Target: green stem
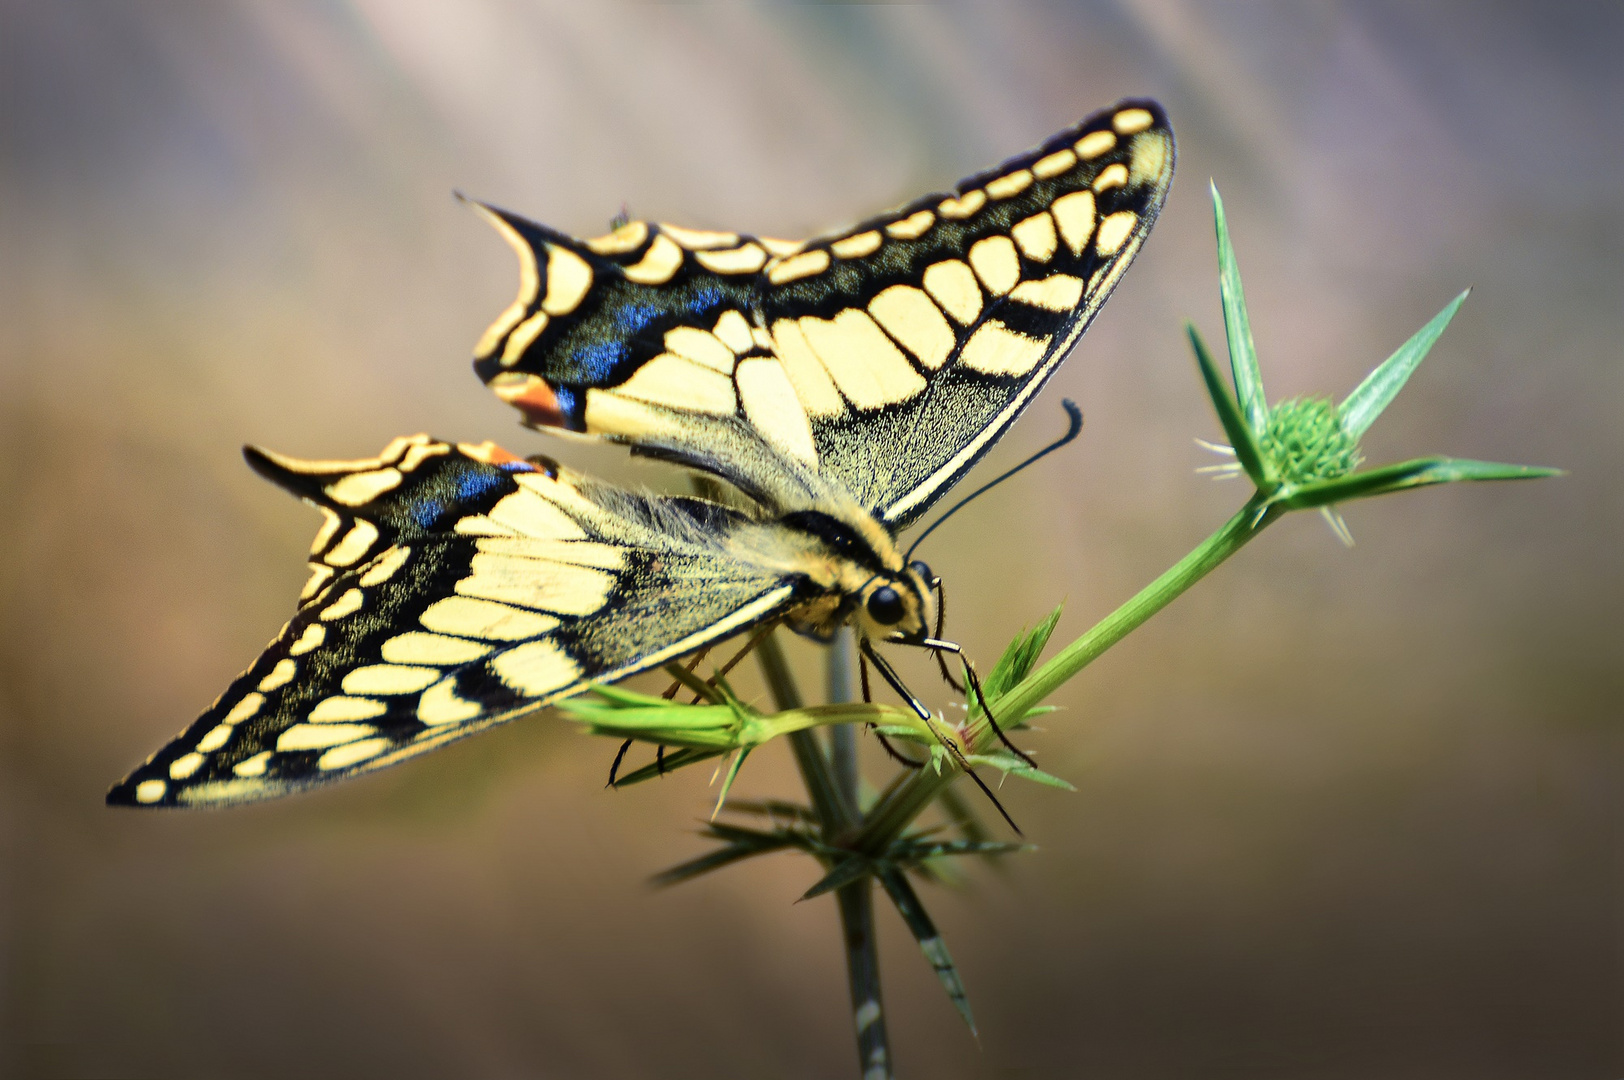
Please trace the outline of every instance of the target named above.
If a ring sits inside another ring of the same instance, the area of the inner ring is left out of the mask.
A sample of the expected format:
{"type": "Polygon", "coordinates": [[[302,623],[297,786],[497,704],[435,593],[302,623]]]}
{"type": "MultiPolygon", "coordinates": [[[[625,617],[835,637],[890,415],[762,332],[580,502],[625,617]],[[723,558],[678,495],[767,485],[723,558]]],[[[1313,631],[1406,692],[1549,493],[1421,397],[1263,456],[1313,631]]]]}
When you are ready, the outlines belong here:
{"type": "MultiPolygon", "coordinates": [[[[1262,495],[1254,496],[1233,518],[1167,571],[1041,667],[992,703],[994,716],[1019,718],[1112,646],[1151,617],[1236,552],[1286,511],[1274,504],[1264,509],[1262,495]]],[[[877,854],[885,850],[957,777],[960,771],[952,762],[944,762],[940,775],[933,768],[922,769],[889,791],[868,813],[852,846],[865,853],[877,854]]],[[[973,752],[983,752],[997,739],[985,722],[975,725],[968,738],[973,752]]]]}
{"type": "MultiPolygon", "coordinates": [[[[892,1080],[887,1031],[884,1017],[872,907],[872,879],[866,876],[837,890],[860,1067],[863,1080],[892,1080]]],[[[849,772],[838,761],[832,770],[817,737],[808,729],[789,734],[791,747],[826,839],[842,835],[858,822],[854,744],[849,772]]],[[[802,708],[802,698],[774,632],[769,634],[757,645],[757,658],[779,711],[802,708]]]]}

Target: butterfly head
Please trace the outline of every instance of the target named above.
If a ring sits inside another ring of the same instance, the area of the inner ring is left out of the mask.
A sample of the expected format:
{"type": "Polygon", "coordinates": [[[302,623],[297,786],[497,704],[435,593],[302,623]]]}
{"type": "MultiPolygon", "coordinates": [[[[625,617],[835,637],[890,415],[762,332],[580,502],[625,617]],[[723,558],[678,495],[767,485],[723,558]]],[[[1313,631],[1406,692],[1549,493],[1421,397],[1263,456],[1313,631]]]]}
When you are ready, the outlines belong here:
{"type": "Polygon", "coordinates": [[[928,636],[935,616],[935,599],[933,590],[938,579],[923,561],[914,561],[895,574],[877,575],[865,585],[860,601],[858,619],[864,631],[874,638],[905,643],[918,643],[928,636]]]}

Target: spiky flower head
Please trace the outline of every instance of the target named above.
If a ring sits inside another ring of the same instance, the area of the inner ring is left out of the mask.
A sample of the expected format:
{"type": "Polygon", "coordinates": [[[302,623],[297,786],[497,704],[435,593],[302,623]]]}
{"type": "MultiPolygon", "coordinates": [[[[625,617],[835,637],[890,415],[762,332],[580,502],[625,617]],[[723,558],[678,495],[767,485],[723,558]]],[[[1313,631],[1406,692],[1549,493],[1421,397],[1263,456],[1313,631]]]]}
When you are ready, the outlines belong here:
{"type": "Polygon", "coordinates": [[[1262,454],[1280,480],[1291,487],[1341,478],[1354,471],[1363,460],[1355,438],[1346,431],[1336,406],[1330,399],[1321,397],[1302,397],[1277,402],[1270,410],[1258,444],[1262,454]]]}

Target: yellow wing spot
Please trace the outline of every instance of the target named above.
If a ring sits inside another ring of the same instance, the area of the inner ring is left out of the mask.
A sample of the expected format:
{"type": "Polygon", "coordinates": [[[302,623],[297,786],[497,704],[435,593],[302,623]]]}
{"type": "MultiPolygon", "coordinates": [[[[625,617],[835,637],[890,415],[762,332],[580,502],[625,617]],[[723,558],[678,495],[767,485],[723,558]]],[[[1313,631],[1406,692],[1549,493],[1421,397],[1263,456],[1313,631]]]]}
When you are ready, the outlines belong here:
{"type": "Polygon", "coordinates": [[[606,235],[586,240],[585,244],[593,252],[600,255],[612,255],[629,253],[641,247],[648,237],[648,224],[642,221],[630,221],[606,235]]]}
{"type": "Polygon", "coordinates": [[[757,349],[771,352],[773,348],[773,341],[771,336],[764,326],[752,326],[750,331],[752,341],[757,349]]]}
{"type": "Polygon", "coordinates": [[[1094,228],[1096,213],[1093,192],[1081,191],[1062,196],[1054,202],[1050,209],[1058,224],[1061,236],[1074,255],[1080,255],[1086,246],[1094,228]]]}
{"type": "Polygon", "coordinates": [[[561,622],[556,617],[492,601],[462,596],[453,596],[436,601],[419,616],[419,622],[427,630],[442,634],[489,640],[514,641],[535,637],[556,628],[561,622]]]}
{"type": "Polygon", "coordinates": [[[347,767],[378,755],[391,746],[391,739],[378,737],[359,741],[336,747],[321,755],[317,761],[318,770],[329,771],[347,767]]]}
{"type": "Polygon", "coordinates": [[[886,225],[886,231],[890,236],[900,239],[915,239],[924,234],[935,223],[935,216],[930,210],[919,210],[907,217],[886,225]]]}
{"type": "Polygon", "coordinates": [[[576,253],[556,244],[548,244],[547,290],[541,308],[550,315],[561,316],[573,312],[590,289],[593,279],[592,267],[576,253]]]}
{"type": "Polygon", "coordinates": [[[256,754],[236,764],[233,768],[233,772],[239,777],[252,778],[264,775],[272,752],[267,750],[256,754]]]}
{"type": "Polygon", "coordinates": [[[907,399],[925,388],[925,380],[866,312],[848,308],[838,313],[832,321],[803,316],[799,323],[813,352],[823,364],[844,396],[859,408],[875,408],[907,399]]]}
{"type": "Polygon", "coordinates": [[[396,487],[402,482],[403,476],[398,469],[391,467],[373,471],[350,474],[325,487],[326,494],[335,501],[348,506],[359,506],[369,502],[396,487]]]}
{"type": "Polygon", "coordinates": [[[926,290],[937,303],[960,324],[968,325],[976,319],[982,308],[982,292],[970,267],[960,260],[945,260],[929,266],[923,274],[923,283],[926,290]]]}
{"type": "Polygon", "coordinates": [[[301,603],[315,597],[334,575],[333,569],[323,564],[317,564],[311,563],[311,575],[302,589],[298,598],[301,603]]]}
{"type": "Polygon", "coordinates": [[[347,566],[355,562],[369,550],[378,538],[379,532],[375,524],[365,520],[357,520],[354,525],[338,544],[333,547],[324,557],[324,561],[335,567],[347,566]]]}
{"type": "Polygon", "coordinates": [[[388,639],[382,646],[381,655],[384,660],[396,664],[429,664],[444,667],[467,663],[482,657],[491,651],[491,647],[480,642],[443,634],[411,631],[388,639]]]}
{"type": "Polygon", "coordinates": [[[391,579],[409,561],[411,550],[409,546],[396,545],[386,551],[368,567],[358,580],[358,584],[365,588],[375,587],[391,579]]]}
{"type": "Polygon", "coordinates": [[[768,257],[766,251],[757,244],[747,243],[738,247],[726,250],[697,252],[695,256],[700,265],[716,273],[729,274],[753,273],[761,269],[768,257]]]}
{"type": "Polygon", "coordinates": [[[411,446],[398,466],[404,474],[415,471],[427,458],[449,454],[452,446],[441,441],[429,444],[411,446]]]}
{"type": "Polygon", "coordinates": [[[457,519],[452,530],[459,535],[494,536],[511,536],[516,534],[515,530],[495,522],[485,515],[468,515],[457,519]]]}
{"type": "Polygon", "coordinates": [[[248,694],[241,700],[223,717],[221,722],[226,725],[236,725],[258,713],[265,699],[262,694],[255,692],[248,694]]]}
{"type": "Polygon", "coordinates": [[[781,364],[775,358],[751,358],[740,362],[735,376],[739,396],[747,418],[771,445],[814,468],[819,464],[807,414],[781,364]]]}
{"type": "Polygon", "coordinates": [[[939,369],[946,361],[956,344],[956,336],[939,308],[922,290],[911,286],[895,285],[883,291],[870,302],[868,309],[879,325],[911,352],[920,363],[932,370],[939,369]]]}
{"type": "Polygon", "coordinates": [[[985,205],[987,198],[984,191],[978,189],[965,193],[959,197],[946,199],[938,205],[937,211],[943,218],[956,219],[966,218],[977,212],[985,205]]]}
{"type": "Polygon", "coordinates": [[[608,434],[632,440],[670,435],[673,425],[673,419],[670,412],[610,391],[590,387],[587,392],[584,413],[585,429],[590,434],[608,434]]]}
{"type": "Polygon", "coordinates": [[[814,354],[799,326],[791,319],[780,319],[775,322],[772,330],[773,350],[779,358],[798,398],[810,417],[838,416],[844,413],[846,408],[828,372],[814,354]]]}
{"type": "Polygon", "coordinates": [[[222,748],[229,740],[234,730],[232,725],[221,722],[204,735],[197,744],[196,749],[203,753],[212,753],[222,748]]]}
{"type": "Polygon", "coordinates": [[[1011,298],[1044,309],[1063,313],[1074,310],[1080,303],[1084,288],[1084,280],[1067,274],[1056,273],[1042,279],[1024,281],[1011,292],[1011,298]]]}
{"type": "Polygon", "coordinates": [[[321,749],[350,742],[360,738],[375,736],[378,730],[373,725],[354,723],[333,723],[329,724],[301,724],[293,726],[282,732],[277,741],[276,750],[284,752],[321,749]]]}
{"type": "Polygon", "coordinates": [[[1113,163],[1105,168],[1095,180],[1092,186],[1094,191],[1102,192],[1110,188],[1124,186],[1128,180],[1128,170],[1126,166],[1120,163],[1113,163]]]}
{"type": "Polygon", "coordinates": [[[387,710],[386,703],[368,698],[339,695],[333,695],[322,700],[309,713],[305,719],[308,724],[333,724],[370,719],[384,714],[387,710]]]}
{"type": "Polygon", "coordinates": [[[984,186],[988,197],[994,200],[999,200],[1011,197],[1027,189],[1033,183],[1034,173],[1025,169],[1021,169],[1007,174],[989,182],[984,186]]]}
{"type": "Polygon", "coordinates": [[[484,332],[475,348],[475,357],[481,359],[490,355],[508,331],[522,319],[536,299],[540,284],[536,254],[527,241],[502,217],[476,201],[470,204],[482,217],[492,225],[515,252],[520,262],[520,283],[517,297],[484,332]]]}
{"type": "Polygon", "coordinates": [[[659,226],[662,233],[669,236],[682,247],[694,251],[708,249],[730,247],[738,244],[740,240],[739,234],[731,232],[689,229],[661,222],[659,226]]]}
{"type": "Polygon", "coordinates": [[[135,799],[141,803],[151,803],[159,801],[164,795],[167,789],[167,783],[161,779],[149,779],[138,784],[135,790],[135,799]]]}
{"type": "Polygon", "coordinates": [[[369,463],[375,465],[395,464],[414,448],[432,445],[434,440],[424,432],[409,436],[396,436],[384,448],[377,461],[369,463]]]}
{"type": "Polygon", "coordinates": [[[599,512],[597,507],[581,496],[575,488],[565,481],[553,478],[539,472],[523,472],[515,475],[514,480],[521,487],[534,493],[561,508],[568,507],[573,508],[577,515],[589,517],[599,512]]]}
{"type": "Polygon", "coordinates": [[[789,256],[770,266],[767,272],[769,280],[776,285],[781,285],[791,281],[821,273],[830,265],[829,251],[822,249],[816,249],[789,256]]]}
{"type": "Polygon", "coordinates": [[[633,282],[652,285],[662,284],[671,279],[682,264],[683,256],[682,249],[668,237],[659,234],[639,262],[623,269],[624,276],[633,282]]]}
{"type": "Polygon", "coordinates": [[[1140,136],[1134,139],[1130,149],[1132,182],[1138,185],[1154,182],[1161,182],[1168,171],[1168,155],[1170,147],[1168,139],[1159,132],[1140,136]]]}
{"type": "Polygon", "coordinates": [[[877,230],[869,230],[862,233],[842,238],[831,243],[830,250],[838,257],[847,259],[865,256],[879,249],[883,239],[877,230]]]}
{"type": "Polygon", "coordinates": [[[1113,118],[1113,126],[1118,134],[1129,135],[1142,131],[1151,126],[1153,122],[1153,115],[1148,111],[1137,107],[1120,111],[1113,118]]]}
{"type": "MultiPolygon", "coordinates": [[[[342,687],[346,694],[390,696],[417,692],[424,689],[442,676],[438,668],[392,664],[379,664],[356,668],[344,677],[342,687]]],[[[339,700],[331,697],[327,701],[339,700]]]]}
{"type": "Polygon", "coordinates": [[[1009,237],[1000,235],[986,238],[973,245],[968,254],[970,265],[988,291],[994,295],[1002,295],[1008,292],[1020,279],[1019,258],[1014,243],[1009,237]]]}
{"type": "Polygon", "coordinates": [[[482,707],[477,703],[462,698],[455,693],[456,679],[446,676],[423,693],[418,703],[417,718],[423,724],[433,726],[470,720],[480,715],[482,707]]]}
{"type": "Polygon", "coordinates": [[[1075,143],[1075,151],[1082,160],[1089,160],[1107,152],[1116,145],[1116,135],[1107,129],[1088,133],[1075,143]]]}
{"type": "MultiPolygon", "coordinates": [[[[741,354],[751,351],[755,343],[750,324],[738,310],[730,310],[723,313],[717,321],[711,333],[735,354],[741,354]]],[[[667,338],[667,348],[672,346],[667,338]]]]}
{"type": "Polygon", "coordinates": [[[285,658],[277,662],[273,668],[259,683],[257,689],[261,692],[271,692],[289,683],[297,673],[297,665],[295,660],[285,658]]]}
{"type": "Polygon", "coordinates": [[[312,543],[310,550],[310,555],[316,555],[331,541],[342,523],[342,517],[328,507],[318,507],[324,516],[324,521],[312,543]]]}
{"type": "Polygon", "coordinates": [[[523,355],[548,324],[550,316],[544,311],[540,311],[521,322],[508,339],[501,356],[500,363],[503,367],[510,367],[517,363],[523,355]]]}
{"type": "Polygon", "coordinates": [[[786,257],[800,251],[804,246],[804,241],[794,241],[765,237],[757,237],[756,241],[773,257],[786,257]]]}
{"type": "Polygon", "coordinates": [[[169,765],[169,777],[174,780],[183,780],[188,778],[200,768],[205,759],[203,754],[194,751],[176,759],[169,765]]]}
{"type": "Polygon", "coordinates": [[[1042,211],[1015,224],[1010,231],[1025,257],[1037,262],[1047,262],[1053,255],[1057,246],[1057,237],[1054,220],[1047,211],[1042,211]]]}
{"type": "Polygon", "coordinates": [[[521,489],[502,498],[489,513],[490,519],[523,535],[538,538],[568,540],[585,538],[587,534],[576,521],[549,500],[527,489],[521,489]]]}
{"type": "Polygon", "coordinates": [[[456,583],[455,590],[459,595],[513,604],[527,608],[568,615],[584,615],[600,610],[617,581],[616,575],[597,569],[555,562],[484,553],[473,555],[470,564],[471,574],[456,583]]]}
{"type": "Polygon", "coordinates": [[[563,688],[580,677],[581,670],[578,664],[565,652],[550,640],[542,640],[518,646],[496,657],[491,663],[492,668],[505,685],[518,692],[533,697],[543,696],[563,688]]]}
{"type": "Polygon", "coordinates": [[[312,622],[299,636],[298,640],[287,647],[287,655],[292,656],[302,656],[326,641],[326,628],[319,622],[312,622]]]}
{"type": "Polygon", "coordinates": [[[961,362],[974,370],[990,375],[1019,376],[1030,373],[1043,357],[1049,343],[1049,338],[1035,339],[1013,331],[997,320],[989,320],[978,328],[966,344],[961,355],[961,362]]]}
{"type": "Polygon", "coordinates": [[[524,558],[546,560],[605,569],[625,569],[626,549],[613,544],[584,540],[564,541],[523,537],[490,537],[478,540],[475,547],[478,551],[524,558]]]}
{"type": "Polygon", "coordinates": [[[732,374],[735,358],[735,351],[725,344],[714,334],[699,328],[683,326],[668,331],[664,338],[665,347],[668,351],[727,375],[732,374]]]}
{"type": "Polygon", "coordinates": [[[1073,168],[1077,162],[1077,157],[1074,151],[1070,149],[1063,149],[1046,156],[1032,165],[1032,172],[1036,178],[1047,179],[1061,174],[1073,168]]]}
{"type": "MultiPolygon", "coordinates": [[[[731,379],[715,369],[671,353],[663,353],[642,364],[625,383],[614,388],[613,393],[669,408],[729,416],[736,411],[737,403],[731,379]]],[[[715,338],[711,337],[717,348],[726,350],[715,338]]],[[[733,355],[728,352],[729,368],[733,355]]]]}
{"type": "Polygon", "coordinates": [[[321,612],[319,616],[321,620],[329,622],[343,618],[359,610],[363,606],[364,595],[359,588],[351,588],[344,593],[335,601],[321,612]]]}
{"type": "Polygon", "coordinates": [[[1100,223],[1095,243],[1096,248],[1102,255],[1110,255],[1119,250],[1133,230],[1137,222],[1137,215],[1131,211],[1119,211],[1103,219],[1100,223]]]}

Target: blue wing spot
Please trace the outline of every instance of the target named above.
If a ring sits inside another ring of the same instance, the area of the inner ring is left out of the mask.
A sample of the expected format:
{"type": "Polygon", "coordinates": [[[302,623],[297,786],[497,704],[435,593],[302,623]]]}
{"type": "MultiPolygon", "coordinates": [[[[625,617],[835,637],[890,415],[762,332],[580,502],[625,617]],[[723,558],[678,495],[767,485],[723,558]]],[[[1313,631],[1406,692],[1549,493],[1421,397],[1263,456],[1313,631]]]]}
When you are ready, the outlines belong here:
{"type": "Polygon", "coordinates": [[[503,485],[506,481],[505,473],[480,470],[467,472],[457,478],[457,495],[460,501],[472,501],[495,487],[503,485]]]}
{"type": "Polygon", "coordinates": [[[572,429],[580,431],[584,429],[582,398],[579,389],[569,386],[556,386],[554,391],[560,410],[569,421],[572,429]]]}
{"type": "Polygon", "coordinates": [[[413,521],[420,527],[426,530],[431,529],[440,519],[444,513],[444,506],[439,500],[423,500],[412,506],[408,512],[413,521]]]}
{"type": "Polygon", "coordinates": [[[640,332],[664,313],[663,309],[652,305],[642,304],[629,304],[615,312],[614,316],[618,329],[627,336],[632,336],[640,332]]]}
{"type": "Polygon", "coordinates": [[[687,303],[688,310],[694,315],[701,315],[721,305],[724,301],[724,296],[721,289],[713,285],[701,285],[694,288],[687,303]]]}
{"type": "Polygon", "coordinates": [[[589,385],[603,385],[611,378],[616,368],[624,363],[629,355],[625,343],[614,341],[597,343],[576,349],[571,357],[574,370],[580,373],[580,381],[589,385]]]}

